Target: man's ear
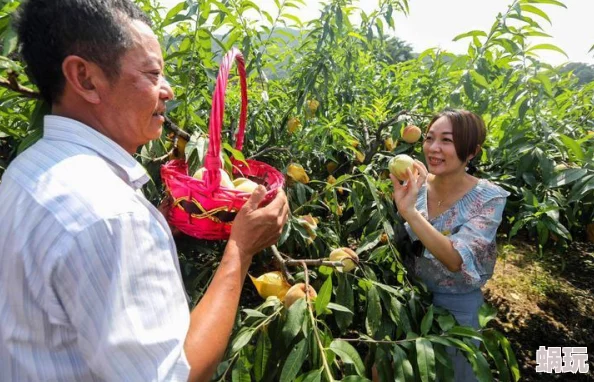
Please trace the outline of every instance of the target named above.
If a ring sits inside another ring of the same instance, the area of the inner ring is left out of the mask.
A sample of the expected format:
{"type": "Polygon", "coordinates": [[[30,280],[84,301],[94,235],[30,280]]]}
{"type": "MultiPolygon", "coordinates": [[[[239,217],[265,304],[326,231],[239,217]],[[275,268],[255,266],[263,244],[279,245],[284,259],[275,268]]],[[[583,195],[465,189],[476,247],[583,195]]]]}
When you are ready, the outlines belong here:
{"type": "Polygon", "coordinates": [[[107,80],[104,73],[99,66],[79,56],[71,55],[65,58],[62,64],[62,69],[66,82],[65,86],[88,102],[94,104],[98,104],[101,100],[99,89],[104,85],[107,80]]]}

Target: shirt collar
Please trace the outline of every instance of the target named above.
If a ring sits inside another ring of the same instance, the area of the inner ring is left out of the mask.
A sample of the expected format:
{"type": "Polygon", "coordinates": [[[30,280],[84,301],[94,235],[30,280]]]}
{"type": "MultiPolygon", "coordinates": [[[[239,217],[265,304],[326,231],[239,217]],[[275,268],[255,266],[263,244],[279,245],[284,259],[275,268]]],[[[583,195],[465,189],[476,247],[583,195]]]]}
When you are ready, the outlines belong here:
{"type": "Polygon", "coordinates": [[[52,115],[46,115],[44,118],[44,139],[72,143],[88,148],[95,152],[109,162],[111,166],[121,178],[133,187],[137,189],[141,187],[150,179],[146,172],[145,168],[120,146],[112,140],[91,127],[73,119],[52,115]]]}

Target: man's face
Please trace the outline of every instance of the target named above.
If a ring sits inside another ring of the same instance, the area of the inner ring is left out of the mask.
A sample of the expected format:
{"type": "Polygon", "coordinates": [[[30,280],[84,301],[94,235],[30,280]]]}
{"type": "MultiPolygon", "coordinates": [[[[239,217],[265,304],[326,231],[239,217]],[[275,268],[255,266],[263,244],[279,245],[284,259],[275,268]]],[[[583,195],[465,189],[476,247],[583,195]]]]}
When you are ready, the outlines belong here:
{"type": "Polygon", "coordinates": [[[109,88],[103,95],[101,101],[104,113],[106,129],[110,130],[109,135],[128,152],[133,153],[140,146],[160,137],[164,120],[165,102],[173,98],[173,91],[162,75],[164,65],[160,46],[156,37],[149,26],[136,20],[130,23],[129,29],[134,45],[124,53],[120,59],[120,76],[110,84],[109,88]]]}

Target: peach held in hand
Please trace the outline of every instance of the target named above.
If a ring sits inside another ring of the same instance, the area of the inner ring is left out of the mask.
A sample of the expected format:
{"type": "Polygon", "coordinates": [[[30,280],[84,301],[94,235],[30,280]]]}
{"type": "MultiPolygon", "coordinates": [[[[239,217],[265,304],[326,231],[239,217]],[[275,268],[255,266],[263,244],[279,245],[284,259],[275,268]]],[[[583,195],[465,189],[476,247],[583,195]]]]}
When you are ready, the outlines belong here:
{"type": "Polygon", "coordinates": [[[392,175],[394,175],[398,180],[403,181],[408,180],[408,175],[406,171],[409,167],[413,172],[414,168],[413,165],[414,161],[411,157],[405,154],[399,154],[392,158],[389,163],[389,169],[392,175]]]}

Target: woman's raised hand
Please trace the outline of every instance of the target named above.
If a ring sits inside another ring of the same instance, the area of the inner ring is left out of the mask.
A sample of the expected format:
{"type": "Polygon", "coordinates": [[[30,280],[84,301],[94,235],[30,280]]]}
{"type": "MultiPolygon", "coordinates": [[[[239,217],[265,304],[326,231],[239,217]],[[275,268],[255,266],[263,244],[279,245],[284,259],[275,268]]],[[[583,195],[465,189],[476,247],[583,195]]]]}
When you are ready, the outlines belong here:
{"type": "Polygon", "coordinates": [[[415,206],[419,189],[426,180],[428,173],[427,169],[422,162],[415,160],[413,164],[414,172],[409,168],[405,171],[407,171],[408,180],[402,183],[392,175],[390,175],[394,188],[393,197],[400,215],[405,219],[417,210],[415,206]]]}

